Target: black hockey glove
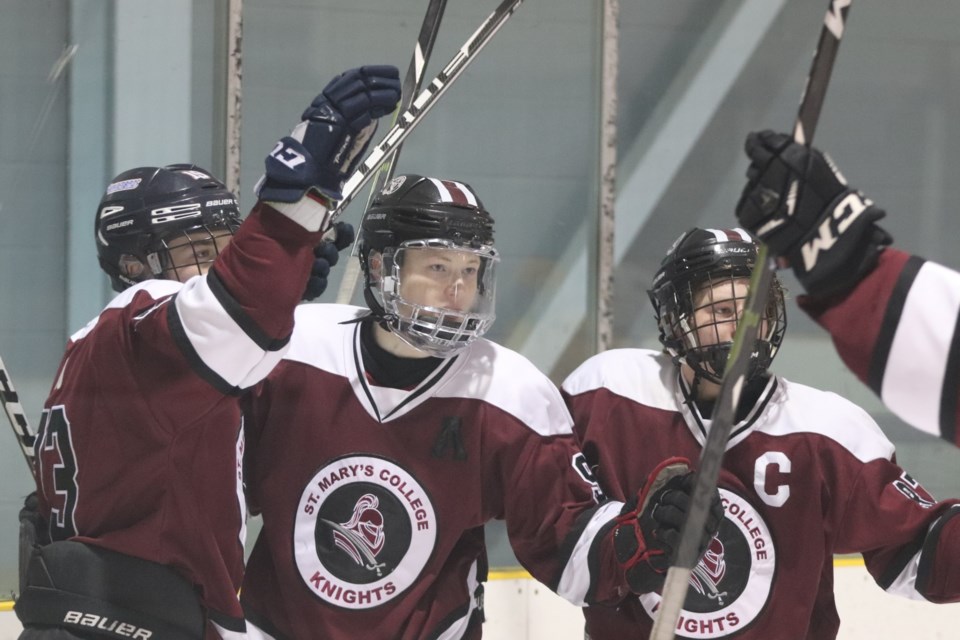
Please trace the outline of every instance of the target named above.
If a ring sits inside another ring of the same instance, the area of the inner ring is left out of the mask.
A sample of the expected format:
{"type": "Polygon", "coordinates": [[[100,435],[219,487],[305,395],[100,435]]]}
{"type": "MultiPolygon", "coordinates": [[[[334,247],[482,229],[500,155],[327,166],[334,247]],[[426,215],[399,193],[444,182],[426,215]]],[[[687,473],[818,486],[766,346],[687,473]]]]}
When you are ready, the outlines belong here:
{"type": "Polygon", "coordinates": [[[24,499],[24,506],[19,513],[19,571],[20,593],[24,591],[26,584],[26,574],[30,559],[37,548],[50,542],[48,528],[46,521],[39,513],[39,499],[36,492],[32,492],[24,499]]]}
{"type": "Polygon", "coordinates": [[[392,66],[366,66],[349,70],[335,77],[314,100],[301,116],[302,122],[278,142],[265,161],[265,173],[255,189],[260,200],[289,203],[296,202],[311,188],[332,201],[341,200],[343,184],[359,163],[376,130],[377,119],[394,111],[400,98],[401,88],[398,69],[392,66]]]}
{"type": "Polygon", "coordinates": [[[355,237],[355,230],[351,224],[344,222],[337,222],[332,229],[325,234],[323,242],[313,249],[315,258],[302,300],[311,301],[320,296],[327,289],[330,268],[338,263],[339,252],[352,244],[355,237]]]}
{"type": "MultiPolygon", "coordinates": [[[[615,554],[625,573],[626,583],[635,594],[652,592],[662,588],[668,569],[675,561],[684,521],[691,504],[694,476],[686,459],[674,457],[664,461],[653,470],[636,498],[625,505],[613,529],[615,554]]],[[[716,489],[699,544],[698,555],[702,555],[720,527],[724,512],[719,493],[716,489]]]]}
{"type": "Polygon", "coordinates": [[[790,136],[767,130],[749,134],[744,147],[751,162],[747,172],[748,182],[737,205],[736,214],[741,224],[766,243],[774,256],[781,258],[781,266],[792,266],[798,279],[809,294],[822,297],[846,292],[874,267],[880,251],[892,242],[892,237],[875,223],[886,214],[861,193],[851,188],[830,158],[818,150],[795,142],[790,136]]]}

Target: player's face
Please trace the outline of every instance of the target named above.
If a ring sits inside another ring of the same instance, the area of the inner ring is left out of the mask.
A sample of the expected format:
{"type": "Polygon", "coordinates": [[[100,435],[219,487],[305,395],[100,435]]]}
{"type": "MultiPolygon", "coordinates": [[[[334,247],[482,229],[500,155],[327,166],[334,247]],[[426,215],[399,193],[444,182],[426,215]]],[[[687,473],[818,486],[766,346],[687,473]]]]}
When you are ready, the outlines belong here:
{"type": "Polygon", "coordinates": [[[708,284],[701,288],[694,297],[694,320],[697,330],[698,341],[701,346],[708,346],[732,341],[748,295],[749,281],[745,277],[735,279],[727,279],[712,285],[708,284]]]}
{"type": "Polygon", "coordinates": [[[472,253],[446,249],[421,248],[406,250],[400,272],[400,293],[403,300],[424,306],[437,307],[460,312],[470,311],[477,294],[480,258],[472,253]]]}
{"type": "Polygon", "coordinates": [[[168,245],[164,273],[164,278],[185,282],[193,276],[205,274],[219,254],[229,243],[232,238],[231,232],[226,228],[214,230],[212,234],[202,230],[194,231],[172,239],[168,245]]]}

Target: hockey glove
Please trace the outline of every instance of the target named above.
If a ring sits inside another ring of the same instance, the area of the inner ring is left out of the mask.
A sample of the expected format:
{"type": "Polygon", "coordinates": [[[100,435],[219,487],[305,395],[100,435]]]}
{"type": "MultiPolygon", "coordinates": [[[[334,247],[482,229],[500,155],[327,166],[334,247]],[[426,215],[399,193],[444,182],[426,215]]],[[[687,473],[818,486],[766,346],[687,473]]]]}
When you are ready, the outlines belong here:
{"type": "Polygon", "coordinates": [[[34,552],[40,547],[50,542],[47,524],[45,520],[39,513],[39,499],[36,492],[32,492],[25,498],[23,507],[19,513],[20,528],[19,533],[19,578],[20,594],[24,591],[26,584],[27,567],[34,552]]]}
{"type": "Polygon", "coordinates": [[[851,188],[830,158],[818,150],[797,143],[789,136],[767,130],[747,135],[745,150],[751,162],[747,172],[748,182],[737,205],[736,212],[739,222],[767,244],[782,266],[791,266],[800,282],[809,294],[823,297],[846,292],[875,266],[879,252],[892,241],[892,237],[875,223],[886,215],[861,193],[851,188]]]}
{"type": "Polygon", "coordinates": [[[327,289],[330,268],[338,263],[339,252],[353,243],[355,236],[355,230],[351,224],[344,222],[337,222],[331,230],[327,232],[322,243],[313,249],[315,258],[302,300],[311,301],[320,296],[327,289]]]}
{"type": "Polygon", "coordinates": [[[285,203],[297,202],[309,189],[314,189],[331,201],[341,200],[343,184],[359,163],[375,132],[377,119],[394,111],[400,98],[401,90],[398,69],[392,66],[367,66],[349,70],[335,77],[313,101],[301,116],[302,120],[289,135],[280,139],[265,161],[265,173],[254,189],[261,200],[285,203]]]}
{"type": "MultiPolygon", "coordinates": [[[[635,594],[652,592],[662,588],[669,567],[675,562],[683,524],[690,507],[694,486],[688,460],[676,457],[661,462],[651,473],[636,499],[626,503],[613,529],[615,555],[625,573],[626,583],[635,594]]],[[[699,543],[698,556],[702,555],[718,530],[724,513],[719,493],[715,490],[711,506],[699,543]]]]}

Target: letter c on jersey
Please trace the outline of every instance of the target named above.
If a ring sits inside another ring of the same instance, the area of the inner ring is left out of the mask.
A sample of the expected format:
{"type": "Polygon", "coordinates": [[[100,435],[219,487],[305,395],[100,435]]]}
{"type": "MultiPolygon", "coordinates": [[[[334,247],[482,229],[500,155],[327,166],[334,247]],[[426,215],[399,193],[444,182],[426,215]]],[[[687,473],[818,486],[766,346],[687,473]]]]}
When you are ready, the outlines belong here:
{"type": "Polygon", "coordinates": [[[788,484],[774,484],[775,490],[771,493],[768,489],[768,481],[776,481],[778,476],[791,473],[791,461],[783,452],[768,452],[757,458],[755,463],[754,480],[754,487],[761,500],[768,505],[774,507],[780,507],[784,505],[790,496],[790,489],[788,484]]]}

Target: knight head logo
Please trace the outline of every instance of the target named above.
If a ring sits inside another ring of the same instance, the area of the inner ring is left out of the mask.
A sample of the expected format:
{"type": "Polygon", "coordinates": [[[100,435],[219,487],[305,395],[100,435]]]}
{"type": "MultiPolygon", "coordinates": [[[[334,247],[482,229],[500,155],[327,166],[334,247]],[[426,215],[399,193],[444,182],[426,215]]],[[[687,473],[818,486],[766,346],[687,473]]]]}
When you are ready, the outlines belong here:
{"type": "Polygon", "coordinates": [[[720,591],[719,585],[726,573],[726,564],[724,546],[719,537],[714,537],[710,542],[704,555],[692,573],[690,579],[690,585],[699,593],[721,604],[726,593],[720,591]]]}
{"type": "Polygon", "coordinates": [[[336,523],[324,520],[333,530],[334,544],[348,555],[356,563],[381,575],[383,564],[376,561],[376,557],[383,547],[386,539],[384,533],[384,517],[378,508],[379,499],[373,494],[364,494],[354,505],[352,516],[347,522],[336,523]]]}

